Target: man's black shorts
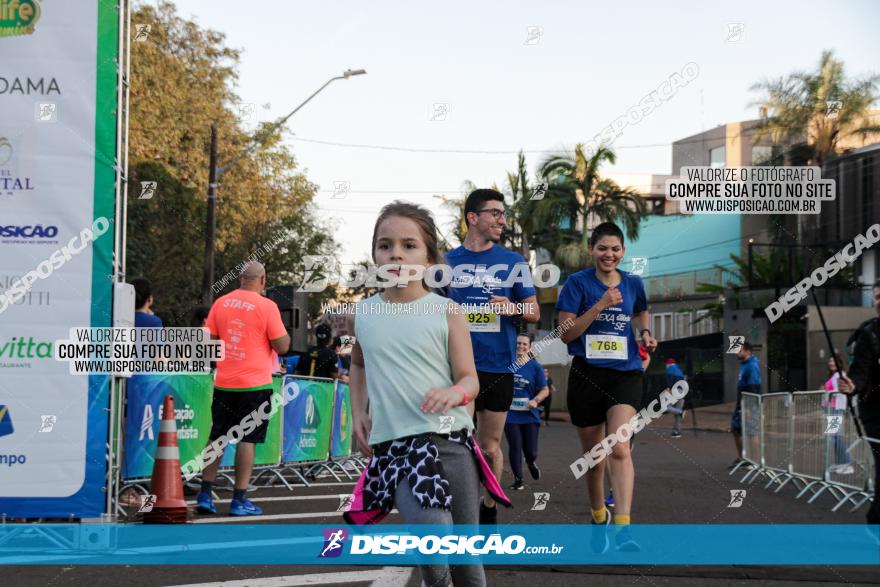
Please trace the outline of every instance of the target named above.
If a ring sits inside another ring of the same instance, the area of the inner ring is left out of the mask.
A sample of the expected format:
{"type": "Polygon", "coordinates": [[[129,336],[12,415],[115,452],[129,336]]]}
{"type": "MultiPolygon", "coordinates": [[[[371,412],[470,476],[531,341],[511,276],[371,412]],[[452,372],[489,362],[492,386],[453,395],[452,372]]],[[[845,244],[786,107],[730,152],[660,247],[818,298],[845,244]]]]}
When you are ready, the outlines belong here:
{"type": "MultiPolygon", "coordinates": [[[[212,427],[208,441],[212,442],[222,436],[227,435],[233,426],[239,425],[243,431],[245,427],[240,424],[251,413],[257,410],[266,402],[270,402],[272,394],[272,388],[249,391],[226,391],[215,388],[213,394],[212,409],[212,427]]],[[[268,419],[265,419],[251,432],[243,437],[240,441],[257,444],[264,443],[268,427],[268,419]]],[[[268,413],[271,408],[267,407],[260,410],[264,413],[268,413]]],[[[255,420],[263,417],[255,415],[255,420]]]]}
{"type": "Polygon", "coordinates": [[[475,402],[475,407],[476,411],[485,410],[495,412],[504,412],[508,411],[512,403],[514,388],[514,377],[512,373],[495,373],[479,371],[477,373],[479,382],[480,390],[475,402]]]}
{"type": "Polygon", "coordinates": [[[578,427],[596,426],[605,422],[608,409],[616,404],[628,404],[638,411],[641,402],[643,374],[641,370],[623,371],[592,366],[586,363],[583,357],[575,356],[570,369],[567,397],[568,408],[572,424],[578,427]]]}

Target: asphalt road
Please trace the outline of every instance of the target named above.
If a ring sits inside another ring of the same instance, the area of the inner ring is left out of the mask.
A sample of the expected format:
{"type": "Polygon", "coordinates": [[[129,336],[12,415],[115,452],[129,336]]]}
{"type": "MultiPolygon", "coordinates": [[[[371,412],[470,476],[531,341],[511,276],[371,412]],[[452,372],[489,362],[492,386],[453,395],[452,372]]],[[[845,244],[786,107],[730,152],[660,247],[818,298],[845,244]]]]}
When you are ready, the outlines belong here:
{"type": "MultiPolygon", "coordinates": [[[[775,494],[761,482],[744,486],[739,483],[741,475],[729,476],[727,468],[734,453],[729,433],[686,430],[682,438],[672,439],[664,420],[639,434],[635,441],[634,459],[637,473],[633,522],[657,524],[859,524],[864,522],[864,508],[857,513],[829,512],[835,501],[826,495],[811,504],[795,499],[796,490],[790,486],[775,494]],[[746,488],[747,494],[741,507],[729,508],[731,489],[746,488]]],[[[418,586],[418,572],[404,567],[250,566],[224,564],[220,559],[216,565],[161,567],[28,566],[4,568],[2,585],[30,586],[64,586],[123,585],[130,587],[222,584],[231,587],[338,584],[418,586]]],[[[806,567],[710,566],[558,566],[486,567],[488,585],[522,586],[547,585],[743,585],[880,584],[880,570],[875,568],[817,565],[806,567]]],[[[527,479],[524,491],[509,491],[515,508],[500,513],[499,523],[551,524],[590,523],[584,480],[575,480],[568,466],[579,454],[575,432],[568,423],[555,422],[541,430],[539,462],[544,475],[538,483],[527,479]],[[535,491],[550,492],[548,507],[542,511],[531,511],[535,491]]],[[[337,482],[325,477],[309,488],[260,488],[249,495],[265,510],[265,522],[339,525],[339,495],[349,493],[354,481],[337,482]]],[[[228,503],[219,502],[217,517],[194,516],[195,523],[241,523],[240,518],[227,519],[228,503]]],[[[507,469],[502,480],[506,488],[513,479],[507,469]]],[[[394,514],[385,520],[389,523],[403,522],[394,514]]]]}

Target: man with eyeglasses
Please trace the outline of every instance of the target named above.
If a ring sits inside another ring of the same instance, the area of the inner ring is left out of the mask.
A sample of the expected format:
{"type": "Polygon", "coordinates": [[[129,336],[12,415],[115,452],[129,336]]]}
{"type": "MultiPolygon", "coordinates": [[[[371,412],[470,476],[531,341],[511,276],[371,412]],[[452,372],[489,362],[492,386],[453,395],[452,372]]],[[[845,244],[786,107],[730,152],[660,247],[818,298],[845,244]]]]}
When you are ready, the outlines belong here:
{"type": "MultiPolygon", "coordinates": [[[[475,404],[478,441],[496,477],[500,480],[503,467],[501,440],[508,411],[513,400],[516,355],[517,317],[527,322],[539,322],[540,314],[529,266],[523,257],[498,245],[506,222],[503,195],[492,189],[478,189],[469,194],[465,203],[465,214],[468,230],[464,244],[446,254],[447,263],[453,268],[453,278],[448,297],[464,307],[468,321],[480,388],[475,404]]],[[[497,509],[493,499],[487,494],[480,506],[480,524],[497,524],[497,509]]]]}

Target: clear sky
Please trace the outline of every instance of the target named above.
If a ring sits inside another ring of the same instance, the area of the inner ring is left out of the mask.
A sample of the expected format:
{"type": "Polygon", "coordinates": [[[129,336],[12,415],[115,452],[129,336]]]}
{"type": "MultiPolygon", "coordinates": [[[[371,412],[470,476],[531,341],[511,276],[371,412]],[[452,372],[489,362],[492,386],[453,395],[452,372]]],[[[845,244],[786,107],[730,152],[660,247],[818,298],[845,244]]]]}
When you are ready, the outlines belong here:
{"type": "MultiPolygon", "coordinates": [[[[880,3],[874,1],[762,1],[492,2],[380,2],[275,0],[176,0],[180,14],[226,34],[228,45],[243,50],[238,91],[243,101],[272,106],[256,110],[259,119],[272,119],[286,114],[328,79],[349,68],[366,68],[368,75],[335,82],[290,120],[286,136],[308,178],[321,186],[316,203],[325,215],[336,220],[345,263],[368,257],[373,223],[381,206],[395,199],[414,201],[441,212],[434,194],[460,195],[461,183],[468,178],[480,186],[505,183],[506,171],[516,168],[516,151],[525,148],[532,173],[547,152],[589,140],[689,62],[698,64],[699,75],[638,123],[628,125],[614,144],[619,159],[611,172],[671,174],[671,142],[723,123],[758,117],[749,87],[758,80],[816,68],[822,49],[833,49],[851,77],[880,71],[880,3]],[[431,120],[435,103],[449,104],[445,120],[431,120]],[[343,198],[333,198],[335,182],[348,182],[351,191],[343,198]],[[338,144],[391,147],[383,150],[338,144]]],[[[446,226],[450,216],[440,212],[437,222],[446,226]]]]}

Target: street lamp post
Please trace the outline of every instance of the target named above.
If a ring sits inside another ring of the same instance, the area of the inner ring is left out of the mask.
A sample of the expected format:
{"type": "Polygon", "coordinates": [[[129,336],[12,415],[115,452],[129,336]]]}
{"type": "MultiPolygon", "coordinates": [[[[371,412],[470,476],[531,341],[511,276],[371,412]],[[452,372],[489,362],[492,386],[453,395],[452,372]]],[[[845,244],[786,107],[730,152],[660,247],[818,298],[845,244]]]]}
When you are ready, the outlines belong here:
{"type": "Polygon", "coordinates": [[[358,75],[367,74],[363,69],[353,70],[349,69],[339,76],[331,78],[288,114],[263,131],[254,136],[241,152],[221,167],[217,165],[217,133],[216,126],[212,124],[211,131],[208,195],[205,238],[205,253],[203,269],[202,300],[203,304],[210,305],[213,300],[212,286],[214,279],[214,247],[216,223],[215,215],[217,186],[223,174],[239,161],[264,143],[277,131],[296,113],[331,83],[336,80],[345,79],[358,75]]]}

